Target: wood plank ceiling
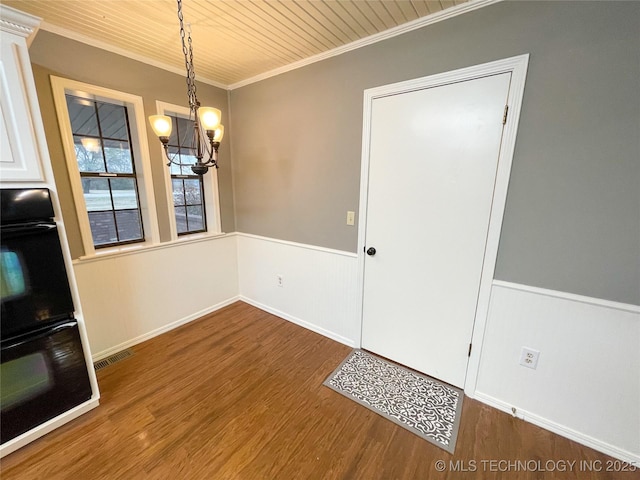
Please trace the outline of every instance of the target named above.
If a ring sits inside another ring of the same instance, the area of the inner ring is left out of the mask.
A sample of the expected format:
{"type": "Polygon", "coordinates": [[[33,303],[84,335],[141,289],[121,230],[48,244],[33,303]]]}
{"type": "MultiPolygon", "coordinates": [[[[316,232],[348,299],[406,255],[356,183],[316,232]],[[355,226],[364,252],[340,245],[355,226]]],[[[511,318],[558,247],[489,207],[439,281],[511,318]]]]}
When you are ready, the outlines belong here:
{"type": "MultiPolygon", "coordinates": [[[[417,19],[466,2],[467,0],[440,1],[404,0],[183,0],[184,20],[191,24],[196,75],[199,79],[222,85],[230,85],[333,49],[417,19]]],[[[173,68],[184,70],[184,60],[180,40],[176,0],[3,0],[3,4],[43,18],[42,28],[59,33],[71,32],[74,36],[113,47],[173,68]]]]}

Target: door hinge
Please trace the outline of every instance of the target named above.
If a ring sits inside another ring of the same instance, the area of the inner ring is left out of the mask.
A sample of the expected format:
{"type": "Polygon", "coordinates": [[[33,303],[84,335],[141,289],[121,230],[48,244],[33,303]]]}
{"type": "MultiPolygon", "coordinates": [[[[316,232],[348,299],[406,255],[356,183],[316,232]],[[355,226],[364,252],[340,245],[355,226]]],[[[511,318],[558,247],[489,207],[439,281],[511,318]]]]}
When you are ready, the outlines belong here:
{"type": "Polygon", "coordinates": [[[502,124],[505,125],[507,120],[508,112],[509,108],[508,105],[505,105],[503,117],[502,124]]]}
{"type": "Polygon", "coordinates": [[[468,352],[468,357],[470,357],[472,349],[472,345],[470,342],[468,352]]]}

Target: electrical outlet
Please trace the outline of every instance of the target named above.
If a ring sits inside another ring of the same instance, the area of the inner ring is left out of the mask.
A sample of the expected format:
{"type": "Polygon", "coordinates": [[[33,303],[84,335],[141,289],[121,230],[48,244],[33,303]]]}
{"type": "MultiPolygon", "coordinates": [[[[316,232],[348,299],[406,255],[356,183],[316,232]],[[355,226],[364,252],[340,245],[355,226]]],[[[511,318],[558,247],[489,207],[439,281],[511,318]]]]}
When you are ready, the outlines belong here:
{"type": "Polygon", "coordinates": [[[347,214],[346,224],[350,226],[354,226],[355,224],[355,212],[353,211],[348,211],[347,214]]]}
{"type": "Polygon", "coordinates": [[[277,276],[276,274],[277,286],[279,287],[283,287],[283,276],[282,274],[278,274],[277,276]]]}
{"type": "Polygon", "coordinates": [[[536,350],[526,347],[522,347],[520,358],[520,365],[533,369],[537,368],[540,352],[536,350]]]}

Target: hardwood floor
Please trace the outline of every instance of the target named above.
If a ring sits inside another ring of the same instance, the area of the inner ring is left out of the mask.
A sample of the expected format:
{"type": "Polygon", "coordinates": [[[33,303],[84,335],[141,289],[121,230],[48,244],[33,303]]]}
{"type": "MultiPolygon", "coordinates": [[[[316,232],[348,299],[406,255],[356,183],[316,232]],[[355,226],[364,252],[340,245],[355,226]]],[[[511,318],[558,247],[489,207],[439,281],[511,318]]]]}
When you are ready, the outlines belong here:
{"type": "Polygon", "coordinates": [[[492,479],[638,479],[639,473],[604,472],[611,458],[465,397],[456,451],[454,456],[322,385],[324,380],[348,354],[350,348],[240,302],[132,348],[136,355],[97,372],[102,395],[100,407],[1,460],[2,480],[101,479],[368,479],[448,479],[469,478],[492,479]],[[438,460],[444,461],[444,472],[438,472],[438,460]],[[514,462],[527,461],[519,467],[514,462]]]}

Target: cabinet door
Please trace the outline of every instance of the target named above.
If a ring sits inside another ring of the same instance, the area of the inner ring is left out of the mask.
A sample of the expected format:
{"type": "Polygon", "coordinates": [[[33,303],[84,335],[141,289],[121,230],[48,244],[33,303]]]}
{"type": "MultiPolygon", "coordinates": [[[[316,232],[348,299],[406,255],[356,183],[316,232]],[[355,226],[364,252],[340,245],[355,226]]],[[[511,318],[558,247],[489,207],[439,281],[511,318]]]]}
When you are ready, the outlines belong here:
{"type": "Polygon", "coordinates": [[[38,106],[26,42],[22,37],[2,32],[1,39],[0,76],[0,181],[44,181],[32,117],[32,105],[38,106]]]}

